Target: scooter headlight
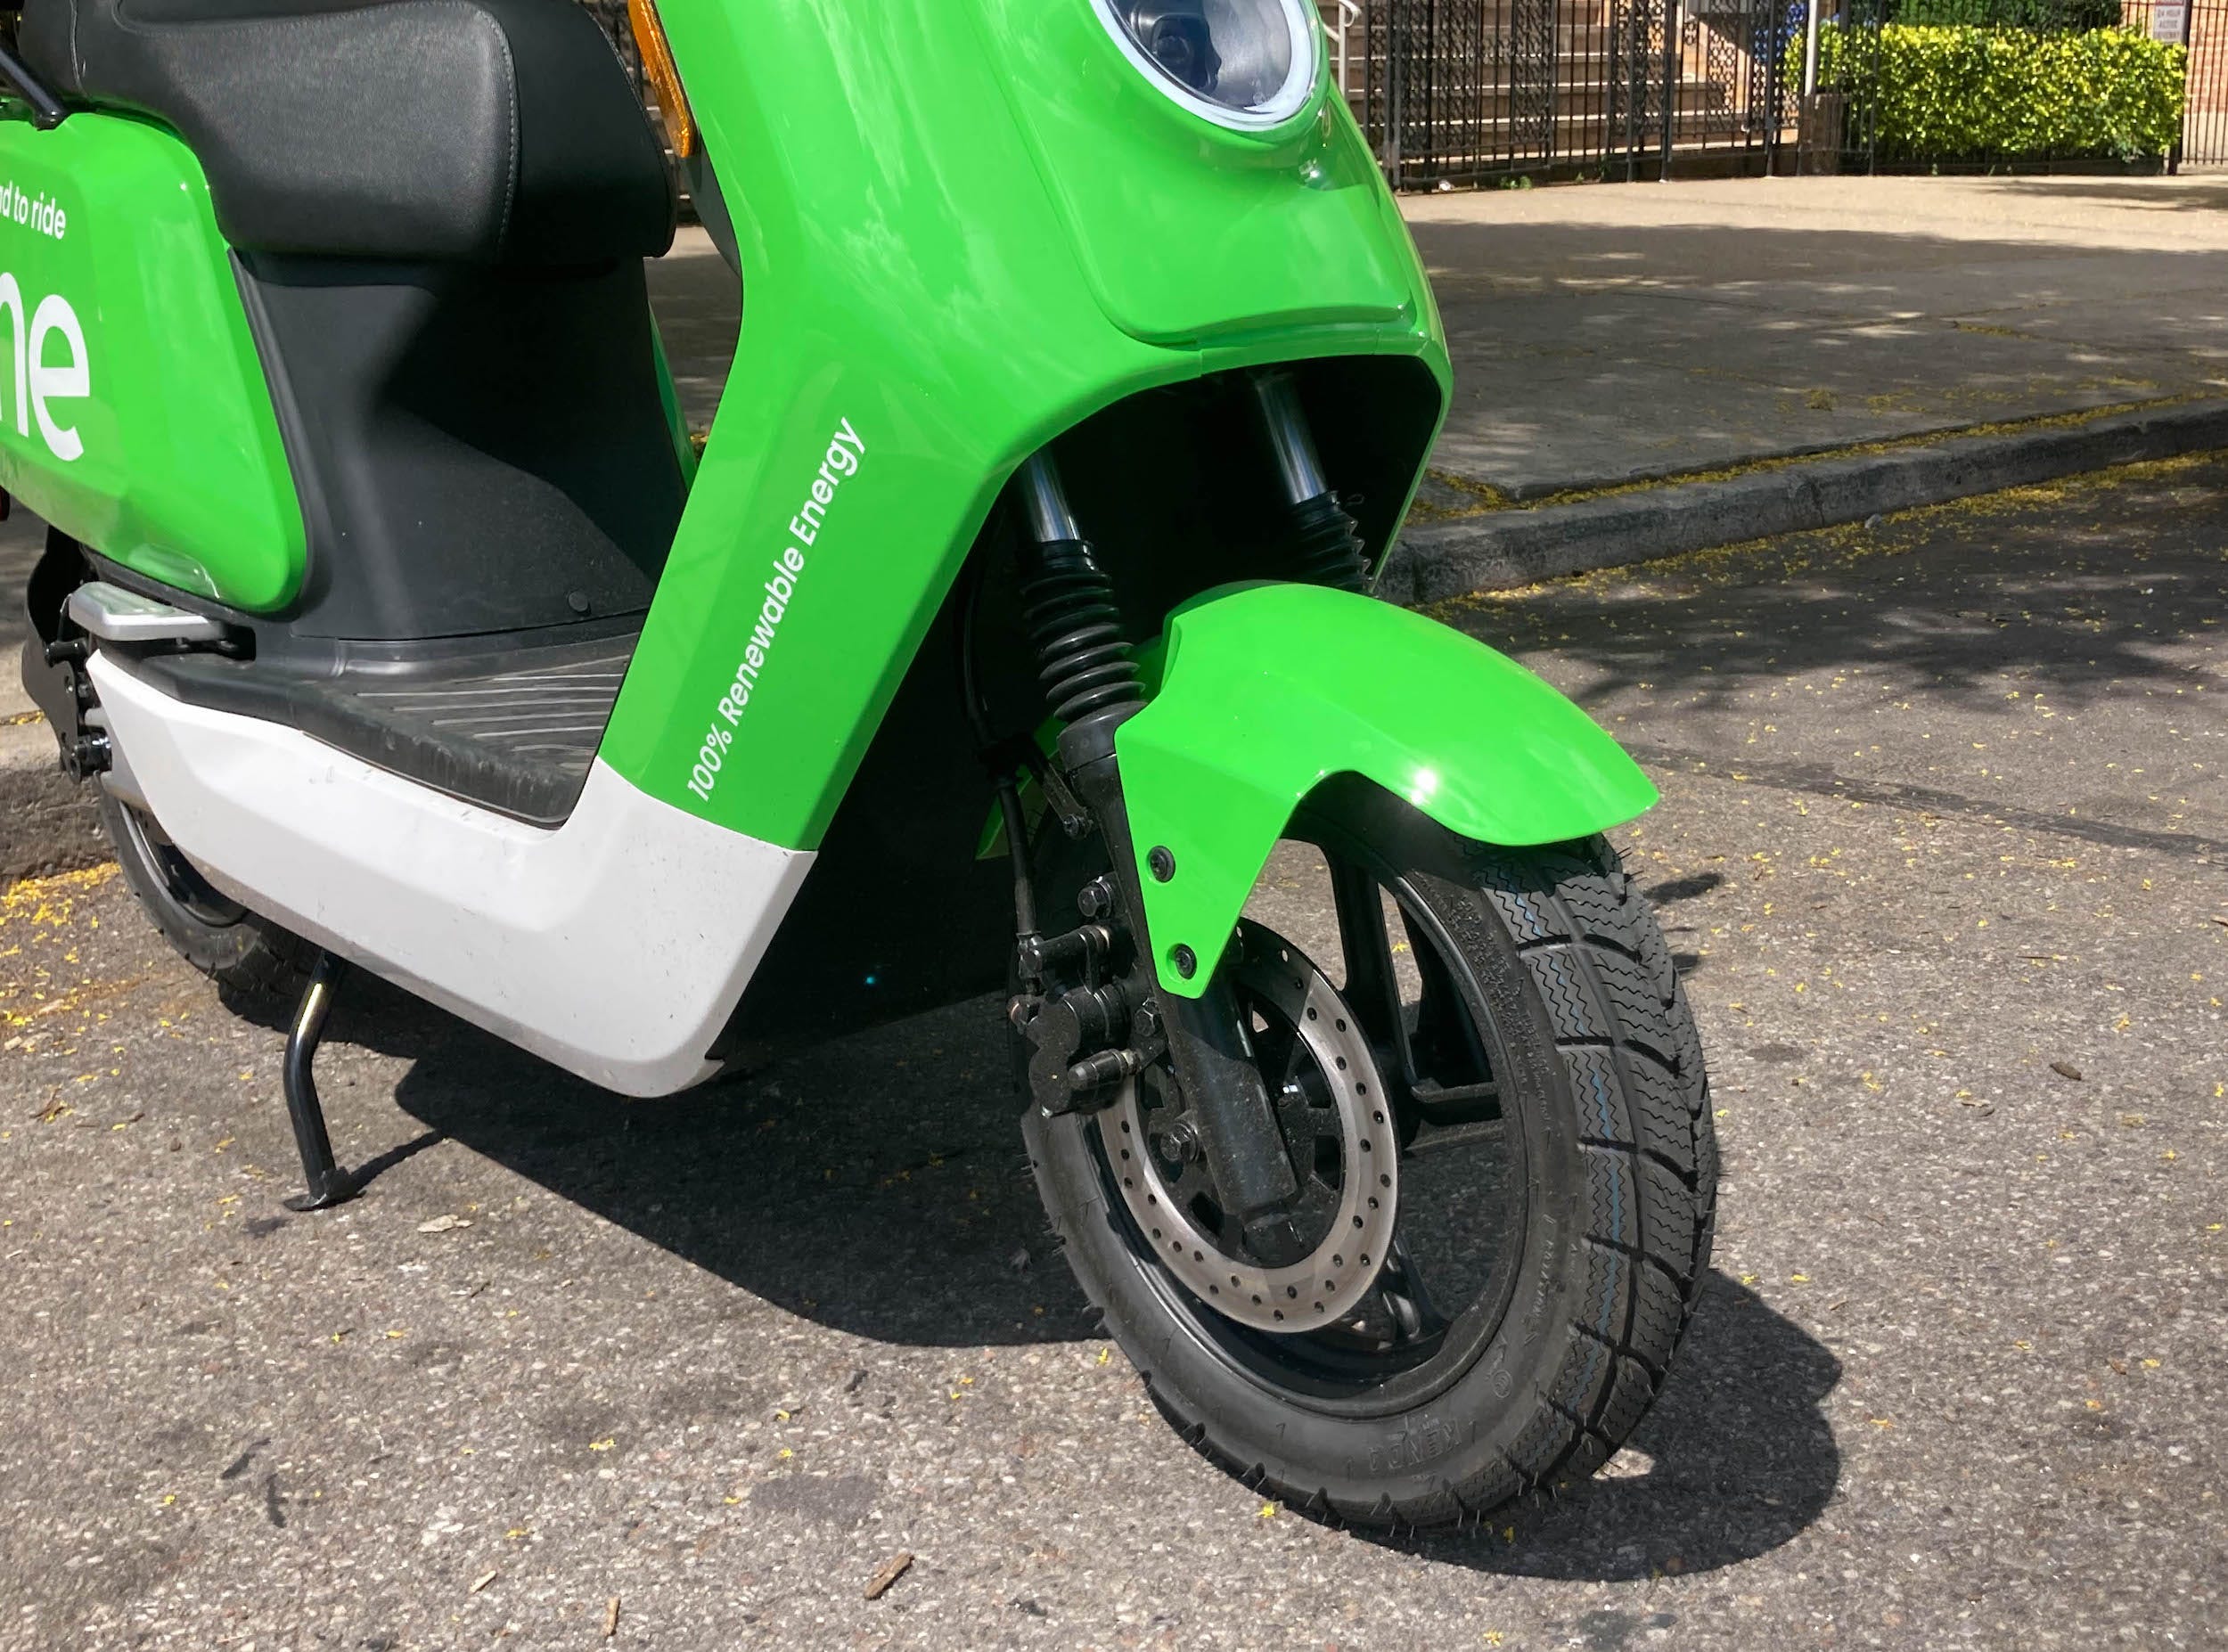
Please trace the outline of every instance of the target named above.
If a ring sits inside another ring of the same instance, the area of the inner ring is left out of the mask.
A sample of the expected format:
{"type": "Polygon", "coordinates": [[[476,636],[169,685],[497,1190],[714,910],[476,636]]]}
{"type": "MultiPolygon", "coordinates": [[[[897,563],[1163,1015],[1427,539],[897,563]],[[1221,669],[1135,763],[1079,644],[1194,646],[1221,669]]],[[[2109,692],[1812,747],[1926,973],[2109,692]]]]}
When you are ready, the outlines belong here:
{"type": "Polygon", "coordinates": [[[1281,124],[1307,103],[1321,70],[1315,36],[1305,0],[1096,0],[1104,20],[1124,52],[1179,102],[1221,125],[1246,130],[1281,124]]]}

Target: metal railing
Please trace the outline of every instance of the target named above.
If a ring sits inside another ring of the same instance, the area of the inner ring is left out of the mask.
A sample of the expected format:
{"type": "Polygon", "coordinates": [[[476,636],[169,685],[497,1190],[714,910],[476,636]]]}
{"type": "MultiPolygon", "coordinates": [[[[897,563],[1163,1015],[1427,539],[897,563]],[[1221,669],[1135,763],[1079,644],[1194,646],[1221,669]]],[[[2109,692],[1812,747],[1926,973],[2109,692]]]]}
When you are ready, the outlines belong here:
{"type": "Polygon", "coordinates": [[[1342,94],[1351,100],[1354,95],[1351,46],[1353,30],[1364,17],[1364,8],[1360,0],[1331,0],[1323,12],[1323,21],[1336,62],[1337,83],[1342,94]]]}
{"type": "Polygon", "coordinates": [[[2129,0],[2127,22],[2158,38],[2178,35],[2189,52],[2182,143],[2174,159],[2179,167],[2228,168],[2228,0],[2188,0],[2178,7],[2160,0],[2129,0]]]}
{"type": "Polygon", "coordinates": [[[1789,58],[1800,54],[1806,0],[1368,0],[1356,110],[1397,187],[1477,183],[1531,172],[1624,178],[1660,176],[1691,157],[1759,169],[1773,166],[1795,135],[1796,88],[1789,58]]]}
{"type": "Polygon", "coordinates": [[[1532,175],[1635,178],[1691,170],[1845,171],[1918,164],[1958,168],[2228,166],[2228,0],[1338,0],[1336,27],[1324,5],[1344,87],[1395,186],[1429,189],[1532,175]],[[2188,47],[2185,116],[2179,151],[2167,158],[2089,151],[2057,155],[1913,157],[1886,152],[1876,104],[1886,26],[1944,23],[2049,34],[2126,28],[2162,39],[2177,30],[2188,47]]]}

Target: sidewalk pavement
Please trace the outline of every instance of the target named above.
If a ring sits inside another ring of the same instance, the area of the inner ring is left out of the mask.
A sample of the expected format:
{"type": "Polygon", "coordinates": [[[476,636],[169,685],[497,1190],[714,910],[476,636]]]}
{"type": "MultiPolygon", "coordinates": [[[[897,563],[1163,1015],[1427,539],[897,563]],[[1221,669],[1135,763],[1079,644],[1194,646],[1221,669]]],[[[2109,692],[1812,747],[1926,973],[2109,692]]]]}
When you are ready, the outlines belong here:
{"type": "Polygon", "coordinates": [[[1394,594],[1421,601],[1841,521],[2112,464],[2228,444],[2228,178],[2026,177],[1774,179],[1570,187],[1414,198],[1408,207],[1454,344],[1457,397],[1427,487],[1388,582],[1394,594]]]}
{"type": "Polygon", "coordinates": [[[1858,178],[1851,177],[1599,185],[1416,197],[1409,212],[1454,343],[1456,405],[1434,462],[1442,475],[1519,499],[1955,429],[2186,397],[2228,397],[2228,178],[1858,178]]]}
{"type": "MultiPolygon", "coordinates": [[[[1836,178],[1580,185],[1408,198],[1405,205],[1445,313],[1456,365],[1456,399],[1414,519],[1386,579],[1387,594],[1417,601],[1840,521],[2119,462],[2228,445],[2228,177],[2175,178],[1836,178]]],[[[0,535],[0,878],[66,863],[98,847],[85,832],[64,833],[55,861],[46,783],[27,802],[19,770],[51,762],[45,731],[9,722],[27,710],[12,661],[23,634],[19,595],[40,541],[20,512],[0,535]]],[[[732,361],[738,323],[736,285],[700,231],[688,231],[651,280],[684,406],[693,425],[709,425],[732,361]]]]}

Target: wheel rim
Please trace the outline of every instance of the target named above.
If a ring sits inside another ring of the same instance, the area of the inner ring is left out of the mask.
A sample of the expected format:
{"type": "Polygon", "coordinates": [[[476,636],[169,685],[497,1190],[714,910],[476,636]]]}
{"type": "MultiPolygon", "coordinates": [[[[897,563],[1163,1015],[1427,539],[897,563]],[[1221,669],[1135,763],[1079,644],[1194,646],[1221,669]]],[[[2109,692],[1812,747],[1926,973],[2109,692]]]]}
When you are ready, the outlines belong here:
{"type": "MultiPolygon", "coordinates": [[[[1135,1214],[1138,1188],[1123,1189],[1121,1141],[1151,1137],[1151,1099],[1127,1092],[1094,1132],[1109,1193],[1130,1227],[1132,1247],[1151,1285],[1203,1347],[1249,1381],[1317,1411],[1363,1417],[1406,1411],[1445,1390],[1476,1363],[1504,1319],[1522,1271],[1528,1225],[1526,1109],[1496,1080],[1511,1070],[1504,1041],[1456,947],[1415,888],[1356,843],[1324,851],[1337,909],[1347,981],[1339,990],[1309,963],[1321,985],[1309,1000],[1322,1015],[1325,994],[1364,1041],[1372,1096],[1390,1102],[1395,1201],[1361,1289],[1317,1321],[1309,1296],[1304,1321],[1254,1323],[1229,1312],[1229,1268],[1212,1279],[1219,1292],[1197,1288],[1216,1253],[1196,1244],[1176,1257],[1166,1223],[1159,1243],[1135,1214]],[[1394,961],[1403,947],[1413,966],[1405,995],[1394,961]],[[1479,1174],[1480,1156],[1498,1161],[1479,1174]]],[[[1306,955],[1273,930],[1249,920],[1241,929],[1303,961],[1306,955]]]]}
{"type": "Polygon", "coordinates": [[[211,886],[151,815],[127,805],[120,812],[124,825],[139,856],[156,876],[166,899],[195,920],[211,928],[229,928],[245,920],[248,912],[211,886]]]}

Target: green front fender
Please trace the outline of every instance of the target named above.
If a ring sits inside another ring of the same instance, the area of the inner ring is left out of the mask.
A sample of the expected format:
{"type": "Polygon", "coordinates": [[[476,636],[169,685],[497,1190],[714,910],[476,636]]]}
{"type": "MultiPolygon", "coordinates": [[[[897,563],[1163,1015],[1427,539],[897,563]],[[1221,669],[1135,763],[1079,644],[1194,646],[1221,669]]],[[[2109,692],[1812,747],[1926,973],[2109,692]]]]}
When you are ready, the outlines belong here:
{"type": "Polygon", "coordinates": [[[1252,887],[1298,805],[1327,778],[1351,773],[1378,783],[1460,836],[1512,847],[1580,838],[1635,818],[1658,800],[1650,779],[1585,713],[1528,670],[1461,633],[1388,602],[1317,586],[1279,584],[1227,587],[1203,596],[1171,616],[1152,700],[1118,729],[1116,744],[1161,986],[1181,996],[1198,996],[1212,976],[1252,887]],[[1174,875],[1160,882],[1145,863],[1154,848],[1170,851],[1174,875]],[[1197,959],[1188,978],[1175,963],[1180,946],[1197,959]]]}

